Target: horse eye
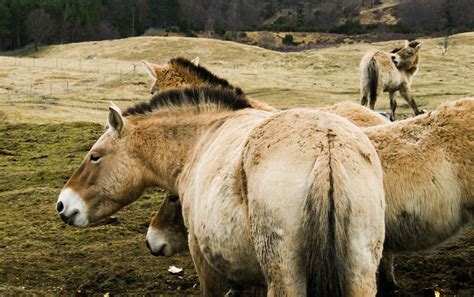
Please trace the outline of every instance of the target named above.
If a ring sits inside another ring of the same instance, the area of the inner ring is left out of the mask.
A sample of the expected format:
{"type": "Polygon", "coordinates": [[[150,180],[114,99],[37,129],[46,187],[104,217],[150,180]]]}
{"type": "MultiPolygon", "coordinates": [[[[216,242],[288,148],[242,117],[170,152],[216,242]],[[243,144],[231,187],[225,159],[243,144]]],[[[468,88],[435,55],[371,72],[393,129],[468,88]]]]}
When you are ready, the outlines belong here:
{"type": "Polygon", "coordinates": [[[179,200],[179,196],[175,195],[172,195],[168,196],[169,201],[173,203],[177,202],[179,200]]]}
{"type": "Polygon", "coordinates": [[[94,163],[98,162],[99,161],[101,157],[97,154],[91,154],[90,157],[90,161],[94,163]]]}

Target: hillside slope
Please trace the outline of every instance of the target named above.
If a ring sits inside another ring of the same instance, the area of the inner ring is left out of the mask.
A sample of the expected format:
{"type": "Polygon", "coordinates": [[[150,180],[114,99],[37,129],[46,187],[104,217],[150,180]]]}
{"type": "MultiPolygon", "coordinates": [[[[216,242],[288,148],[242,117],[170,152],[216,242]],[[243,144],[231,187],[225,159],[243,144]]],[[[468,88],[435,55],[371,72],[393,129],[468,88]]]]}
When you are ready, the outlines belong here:
{"type": "MultiPolygon", "coordinates": [[[[7,118],[11,121],[27,121],[53,122],[81,120],[103,122],[108,101],[112,100],[125,107],[136,101],[148,100],[150,80],[144,73],[139,60],[146,60],[157,63],[164,63],[173,57],[180,56],[191,58],[199,56],[203,65],[220,76],[241,87],[251,96],[281,108],[300,106],[316,107],[346,100],[359,102],[359,83],[358,64],[364,52],[372,48],[387,50],[403,45],[403,41],[393,41],[370,44],[362,43],[340,45],[335,47],[295,53],[282,53],[236,43],[211,39],[171,37],[138,37],[119,40],[70,44],[45,47],[38,52],[24,57],[14,58],[0,57],[0,103],[4,112],[0,117],[7,118]]],[[[416,100],[422,108],[430,110],[446,99],[474,96],[474,32],[451,36],[449,40],[450,46],[444,56],[440,47],[441,39],[423,39],[420,71],[414,80],[413,89],[416,100]]],[[[388,95],[384,94],[377,103],[377,110],[388,110],[388,95]]],[[[412,115],[403,100],[399,98],[400,111],[412,115]]]]}

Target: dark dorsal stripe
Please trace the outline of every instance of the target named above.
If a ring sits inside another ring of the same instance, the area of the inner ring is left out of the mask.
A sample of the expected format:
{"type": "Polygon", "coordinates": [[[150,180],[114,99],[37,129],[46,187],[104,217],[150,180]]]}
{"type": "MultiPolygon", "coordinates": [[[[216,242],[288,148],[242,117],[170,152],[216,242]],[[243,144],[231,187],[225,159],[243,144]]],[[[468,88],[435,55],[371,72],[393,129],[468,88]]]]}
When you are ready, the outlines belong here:
{"type": "Polygon", "coordinates": [[[251,108],[250,104],[243,94],[235,92],[236,90],[211,87],[207,86],[205,87],[174,89],[166,91],[153,95],[149,102],[141,102],[129,108],[123,112],[123,116],[138,115],[142,115],[167,106],[193,106],[198,107],[202,105],[211,104],[227,108],[230,110],[237,110],[247,108],[251,108]]]}
{"type": "Polygon", "coordinates": [[[232,85],[226,80],[219,77],[215,75],[207,69],[201,66],[197,66],[189,60],[184,58],[179,57],[173,59],[168,62],[172,65],[177,65],[185,69],[205,82],[211,85],[219,86],[223,88],[230,89],[234,89],[237,94],[243,94],[243,91],[239,88],[237,88],[232,85]]]}

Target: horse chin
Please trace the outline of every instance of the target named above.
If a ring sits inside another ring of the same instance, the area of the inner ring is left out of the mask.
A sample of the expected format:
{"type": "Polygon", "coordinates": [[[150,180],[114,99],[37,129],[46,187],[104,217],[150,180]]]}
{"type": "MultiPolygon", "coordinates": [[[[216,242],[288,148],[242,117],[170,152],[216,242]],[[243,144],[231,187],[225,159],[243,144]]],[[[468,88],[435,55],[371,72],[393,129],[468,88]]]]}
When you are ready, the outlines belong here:
{"type": "Polygon", "coordinates": [[[73,218],[72,218],[70,222],[66,222],[70,225],[74,225],[72,226],[84,228],[89,226],[90,224],[89,220],[87,218],[84,214],[79,213],[73,218]]]}

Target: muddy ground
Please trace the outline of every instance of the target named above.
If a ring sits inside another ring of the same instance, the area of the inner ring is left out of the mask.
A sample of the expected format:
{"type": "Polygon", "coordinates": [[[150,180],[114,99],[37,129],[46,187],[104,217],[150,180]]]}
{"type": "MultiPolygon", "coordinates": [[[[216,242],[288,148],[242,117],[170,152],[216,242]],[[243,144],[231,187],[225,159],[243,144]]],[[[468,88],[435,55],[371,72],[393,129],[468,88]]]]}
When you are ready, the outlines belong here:
{"type": "MultiPolygon", "coordinates": [[[[104,128],[98,124],[82,123],[39,125],[2,123],[0,130],[0,295],[34,294],[39,295],[111,294],[130,295],[190,295],[199,293],[199,284],[189,255],[174,256],[170,258],[152,257],[144,245],[145,234],[152,211],[158,209],[163,193],[158,189],[149,191],[140,199],[117,214],[118,221],[111,224],[82,229],[65,225],[61,222],[54,209],[58,194],[63,184],[78,166],[84,155],[102,132],[104,128]],[[181,275],[172,275],[167,270],[171,264],[184,269],[181,275]]],[[[474,227],[471,223],[455,237],[437,248],[421,253],[413,253],[396,257],[396,273],[402,289],[395,296],[434,296],[435,289],[443,295],[474,296],[474,227]]]]}

